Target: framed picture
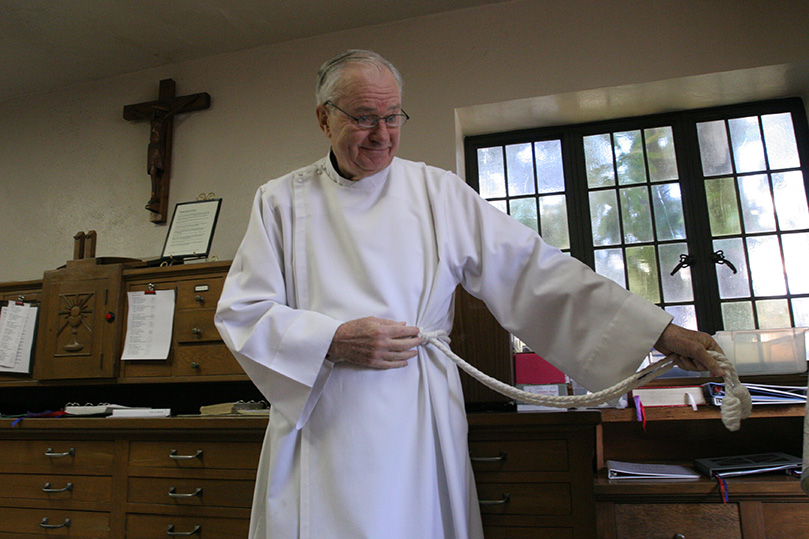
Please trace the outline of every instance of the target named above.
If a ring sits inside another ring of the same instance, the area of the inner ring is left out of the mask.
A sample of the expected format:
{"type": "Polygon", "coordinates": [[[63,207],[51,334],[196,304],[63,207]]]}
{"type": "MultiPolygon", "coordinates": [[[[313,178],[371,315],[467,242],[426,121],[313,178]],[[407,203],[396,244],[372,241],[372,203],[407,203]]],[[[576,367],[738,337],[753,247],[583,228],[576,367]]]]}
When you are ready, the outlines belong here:
{"type": "Polygon", "coordinates": [[[210,199],[176,204],[162,253],[163,258],[183,259],[188,258],[206,258],[209,253],[222,199],[210,199]]]}

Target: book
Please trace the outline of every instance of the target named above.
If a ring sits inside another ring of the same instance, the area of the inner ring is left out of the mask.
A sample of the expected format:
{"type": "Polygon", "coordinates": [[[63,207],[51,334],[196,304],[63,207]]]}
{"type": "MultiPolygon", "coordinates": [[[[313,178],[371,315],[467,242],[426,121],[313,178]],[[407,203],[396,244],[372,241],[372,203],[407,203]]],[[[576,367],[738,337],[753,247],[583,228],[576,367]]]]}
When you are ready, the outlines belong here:
{"type": "Polygon", "coordinates": [[[649,387],[637,388],[632,391],[632,396],[639,399],[644,407],[671,406],[690,406],[695,409],[699,405],[706,405],[706,400],[701,386],[671,386],[649,387]]]}
{"type": "Polygon", "coordinates": [[[140,418],[149,417],[169,417],[171,414],[171,410],[167,408],[117,408],[112,410],[112,413],[110,417],[114,418],[119,417],[127,417],[131,418],[136,417],[140,418]]]}
{"type": "Polygon", "coordinates": [[[690,468],[681,465],[665,464],[637,463],[609,460],[607,461],[608,477],[611,480],[642,479],[684,479],[691,480],[700,478],[700,474],[690,468]]]}
{"type": "Polygon", "coordinates": [[[108,416],[112,414],[115,409],[127,408],[124,406],[104,403],[95,405],[91,404],[80,405],[76,403],[67,403],[64,409],[65,414],[73,416],[91,417],[96,416],[108,416]]]}
{"type": "Polygon", "coordinates": [[[784,470],[800,470],[802,466],[802,460],[794,456],[779,452],[765,453],[725,457],[694,459],[694,468],[706,476],[711,477],[716,476],[727,477],[763,473],[784,470]]]}
{"type": "MultiPolygon", "coordinates": [[[[567,384],[518,384],[516,387],[530,393],[538,395],[553,396],[567,395],[567,384]]],[[[540,411],[549,411],[560,412],[565,411],[568,409],[523,402],[517,402],[517,412],[540,411]]]]}

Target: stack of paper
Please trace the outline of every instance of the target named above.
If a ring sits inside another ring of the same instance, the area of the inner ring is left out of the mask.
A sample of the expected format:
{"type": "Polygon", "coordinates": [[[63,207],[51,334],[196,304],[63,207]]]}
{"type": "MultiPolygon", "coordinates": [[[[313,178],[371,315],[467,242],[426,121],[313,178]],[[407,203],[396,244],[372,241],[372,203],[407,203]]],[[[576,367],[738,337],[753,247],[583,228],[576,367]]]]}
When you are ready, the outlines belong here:
{"type": "MultiPolygon", "coordinates": [[[[748,389],[753,404],[805,404],[807,396],[807,388],[802,386],[788,386],[774,385],[752,384],[745,383],[744,386],[748,389]]],[[[721,406],[725,394],[724,387],[724,383],[712,382],[703,385],[703,390],[710,404],[717,406],[721,406]]]]}

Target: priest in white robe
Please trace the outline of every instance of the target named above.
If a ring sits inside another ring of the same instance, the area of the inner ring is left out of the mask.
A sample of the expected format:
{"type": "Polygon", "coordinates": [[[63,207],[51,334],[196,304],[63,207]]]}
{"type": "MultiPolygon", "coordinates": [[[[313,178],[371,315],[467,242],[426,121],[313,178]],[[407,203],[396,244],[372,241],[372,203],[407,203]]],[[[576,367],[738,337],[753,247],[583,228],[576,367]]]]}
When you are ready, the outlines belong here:
{"type": "Polygon", "coordinates": [[[272,406],[258,473],[250,529],[251,539],[482,539],[482,526],[467,446],[467,425],[458,368],[434,346],[421,344],[418,331],[451,330],[454,292],[458,284],[485,302],[502,326],[592,391],[607,387],[632,374],[653,346],[665,353],[675,353],[681,367],[722,373],[705,348],[717,349],[710,336],[673,326],[669,314],[592,272],[589,268],[543,242],[537,234],[490,206],[453,173],[395,157],[400,130],[407,118],[401,103],[401,78],[395,68],[379,56],[366,51],[348,51],[327,62],[319,72],[316,115],[321,128],[332,144],[327,157],[258,188],[246,232],[227,278],[216,315],[217,329],[244,369],[272,406]]]}

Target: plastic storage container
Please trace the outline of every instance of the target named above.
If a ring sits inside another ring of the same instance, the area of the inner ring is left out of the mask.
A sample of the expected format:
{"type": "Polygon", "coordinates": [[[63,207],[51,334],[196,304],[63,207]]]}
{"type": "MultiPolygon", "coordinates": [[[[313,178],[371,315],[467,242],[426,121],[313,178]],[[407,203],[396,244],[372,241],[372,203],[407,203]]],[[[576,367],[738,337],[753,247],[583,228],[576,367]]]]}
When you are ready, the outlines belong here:
{"type": "Polygon", "coordinates": [[[727,358],[733,363],[739,375],[793,374],[805,372],[807,368],[807,362],[805,336],[807,328],[787,328],[783,329],[753,330],[719,331],[714,337],[725,353],[727,358]]]}

